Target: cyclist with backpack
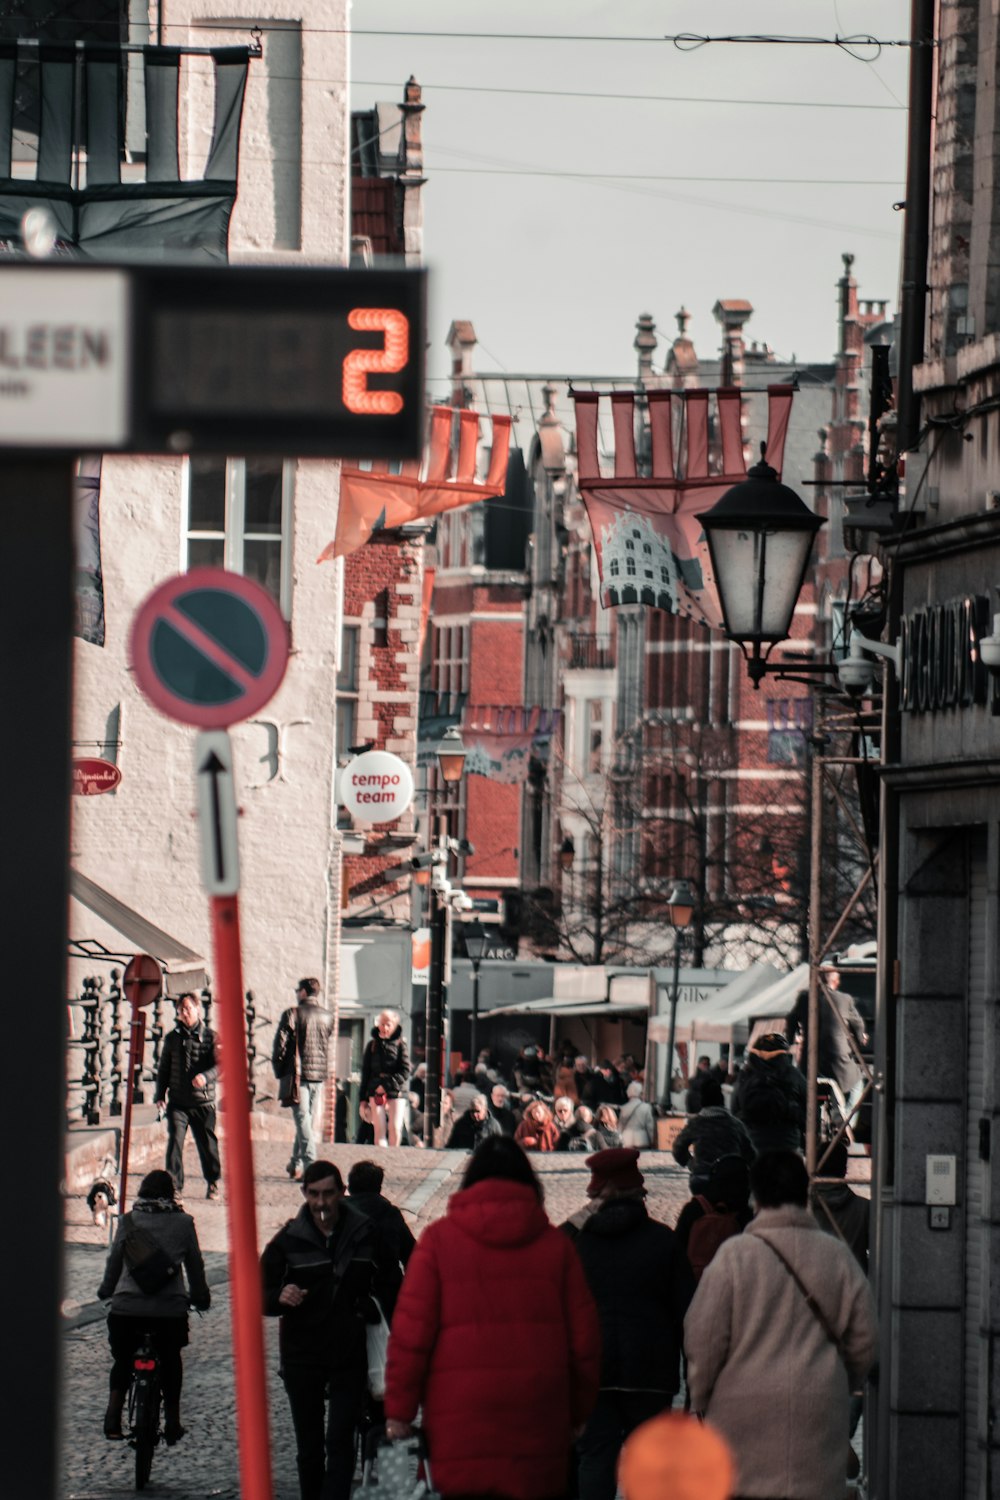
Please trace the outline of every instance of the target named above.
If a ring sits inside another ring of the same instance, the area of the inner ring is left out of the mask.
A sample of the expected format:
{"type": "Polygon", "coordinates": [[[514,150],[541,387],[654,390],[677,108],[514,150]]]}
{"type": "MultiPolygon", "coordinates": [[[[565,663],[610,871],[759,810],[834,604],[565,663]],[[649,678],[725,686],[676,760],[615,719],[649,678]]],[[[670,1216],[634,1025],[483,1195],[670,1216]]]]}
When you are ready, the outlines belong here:
{"type": "Polygon", "coordinates": [[[132,1358],[147,1334],[153,1337],[159,1357],[164,1404],[166,1442],[171,1447],[186,1433],[180,1421],[180,1398],[183,1374],[181,1350],[188,1344],[188,1302],[201,1312],[209,1307],[211,1299],[194,1221],[177,1203],[174,1179],[165,1169],[148,1172],[130,1211],[122,1216],[97,1295],[100,1300],[112,1299],[108,1319],[108,1336],[113,1359],[109,1399],[102,1426],[107,1440],[122,1441],[122,1414],[132,1372],[132,1358]]]}

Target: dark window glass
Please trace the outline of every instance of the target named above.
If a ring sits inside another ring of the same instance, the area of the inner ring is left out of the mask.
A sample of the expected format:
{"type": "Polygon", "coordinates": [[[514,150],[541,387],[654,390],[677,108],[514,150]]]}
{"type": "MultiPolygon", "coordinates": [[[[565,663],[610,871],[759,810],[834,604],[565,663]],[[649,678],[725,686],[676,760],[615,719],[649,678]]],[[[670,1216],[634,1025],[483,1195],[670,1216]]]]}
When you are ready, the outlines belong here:
{"type": "Polygon", "coordinates": [[[281,565],[281,548],[279,539],[272,541],[246,541],[244,547],[244,560],[243,575],[262,584],[276,599],[280,599],[281,565]]]}
{"type": "Polygon", "coordinates": [[[338,692],[356,692],[358,688],[358,657],[359,627],[355,625],[344,625],[342,637],[342,664],[338,673],[336,685],[338,692]]]}
{"type": "Polygon", "coordinates": [[[188,539],[188,567],[192,569],[196,567],[205,566],[224,567],[224,540],[221,536],[217,538],[202,538],[188,539]]]}
{"type": "Polygon", "coordinates": [[[188,530],[192,532],[204,531],[225,532],[226,494],[226,459],[222,458],[192,456],[190,460],[190,486],[188,530]]]}
{"type": "Polygon", "coordinates": [[[282,518],[282,460],[265,458],[254,459],[248,458],[245,462],[245,507],[244,526],[245,534],[281,535],[282,518]]]}

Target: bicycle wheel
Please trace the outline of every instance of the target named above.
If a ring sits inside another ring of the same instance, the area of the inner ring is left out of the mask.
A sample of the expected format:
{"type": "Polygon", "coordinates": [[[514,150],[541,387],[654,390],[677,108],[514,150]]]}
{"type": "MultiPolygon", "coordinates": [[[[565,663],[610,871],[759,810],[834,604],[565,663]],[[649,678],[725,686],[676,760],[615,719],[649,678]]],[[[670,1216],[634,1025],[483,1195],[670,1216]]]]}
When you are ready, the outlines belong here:
{"type": "Polygon", "coordinates": [[[150,1478],[154,1449],[158,1438],[160,1399],[160,1389],[158,1379],[142,1379],[135,1382],[132,1418],[132,1439],[135,1451],[135,1490],[142,1490],[150,1478]]]}

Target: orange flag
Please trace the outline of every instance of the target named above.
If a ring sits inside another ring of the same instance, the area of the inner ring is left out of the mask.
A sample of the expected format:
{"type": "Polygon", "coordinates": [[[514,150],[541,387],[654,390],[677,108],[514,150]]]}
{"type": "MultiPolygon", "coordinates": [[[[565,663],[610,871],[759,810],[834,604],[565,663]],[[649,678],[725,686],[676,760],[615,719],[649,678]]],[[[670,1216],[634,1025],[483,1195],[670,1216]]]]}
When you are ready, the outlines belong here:
{"type": "Polygon", "coordinates": [[[438,406],[431,409],[428,440],[423,461],[411,461],[392,473],[386,461],[375,461],[366,469],[345,466],[341,472],[340,503],[335,537],[316,560],[321,562],[359,550],[377,530],[389,529],[504,493],[512,420],[508,414],[482,418],[478,412],[438,406]],[[492,446],[485,478],[477,478],[480,423],[492,424],[492,446]],[[453,443],[453,428],[458,432],[453,443]]]}

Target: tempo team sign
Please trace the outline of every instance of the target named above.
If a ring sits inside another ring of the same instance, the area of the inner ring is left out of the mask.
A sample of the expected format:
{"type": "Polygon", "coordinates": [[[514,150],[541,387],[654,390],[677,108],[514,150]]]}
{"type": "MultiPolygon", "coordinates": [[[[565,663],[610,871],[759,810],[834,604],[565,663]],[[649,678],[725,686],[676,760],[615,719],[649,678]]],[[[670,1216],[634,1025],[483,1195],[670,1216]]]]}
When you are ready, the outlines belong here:
{"type": "Polygon", "coordinates": [[[355,758],[342,771],[340,800],[355,819],[378,824],[394,821],[408,808],[412,800],[414,787],[411,768],[396,755],[381,751],[369,751],[355,758]]]}

